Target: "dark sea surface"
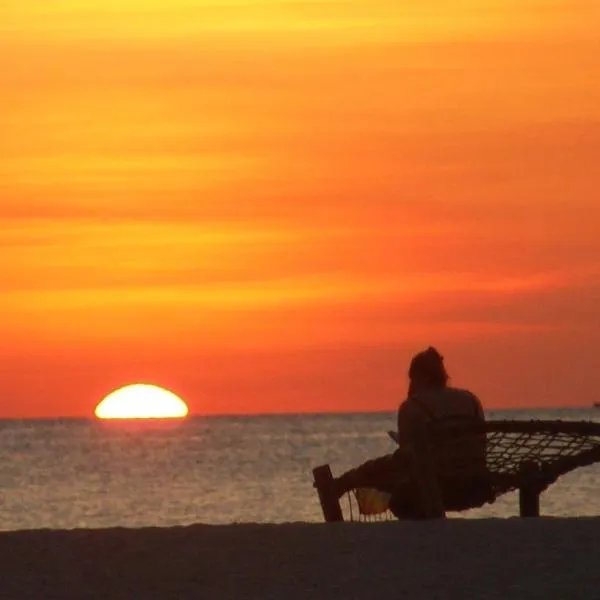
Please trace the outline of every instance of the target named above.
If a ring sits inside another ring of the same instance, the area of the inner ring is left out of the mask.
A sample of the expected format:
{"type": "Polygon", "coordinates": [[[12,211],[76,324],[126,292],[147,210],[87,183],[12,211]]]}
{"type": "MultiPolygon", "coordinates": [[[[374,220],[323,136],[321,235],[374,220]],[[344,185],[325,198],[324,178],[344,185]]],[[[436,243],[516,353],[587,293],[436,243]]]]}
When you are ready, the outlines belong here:
{"type": "MultiPolygon", "coordinates": [[[[327,462],[337,474],[368,459],[395,449],[385,432],[395,427],[395,413],[340,414],[233,417],[194,417],[177,424],[115,423],[70,419],[48,420],[0,420],[0,530],[75,528],[166,526],[206,523],[323,521],[312,480],[311,468],[327,462]]],[[[542,514],[558,516],[600,515],[600,464],[569,473],[541,496],[542,514]]],[[[600,409],[583,410],[521,411],[491,411],[487,418],[600,420],[600,409]]],[[[493,505],[460,514],[465,518],[515,516],[518,510],[516,493],[506,495],[493,505]]]]}

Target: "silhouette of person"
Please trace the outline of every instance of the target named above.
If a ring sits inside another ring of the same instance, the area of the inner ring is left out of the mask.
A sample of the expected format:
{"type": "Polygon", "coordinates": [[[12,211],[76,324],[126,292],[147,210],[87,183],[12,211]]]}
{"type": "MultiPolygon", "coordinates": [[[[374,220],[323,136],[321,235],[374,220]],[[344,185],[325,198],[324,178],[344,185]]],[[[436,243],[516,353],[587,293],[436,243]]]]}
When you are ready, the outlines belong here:
{"type": "Polygon", "coordinates": [[[415,472],[415,458],[413,452],[422,452],[424,447],[420,441],[424,431],[431,432],[447,424],[467,426],[484,424],[484,413],[480,400],[470,391],[448,386],[449,377],[441,354],[432,346],[413,357],[408,371],[409,383],[407,398],[400,404],[397,415],[397,432],[388,432],[400,444],[396,452],[366,462],[356,468],[346,472],[334,480],[336,493],[340,496],[350,490],[360,488],[374,488],[390,495],[389,508],[399,518],[421,518],[429,516],[443,516],[445,510],[462,510],[474,504],[481,504],[488,498],[490,491],[485,462],[485,434],[461,436],[460,460],[469,463],[464,476],[445,481],[444,473],[436,473],[436,483],[440,488],[442,506],[424,506],[416,479],[420,474],[415,472]]]}

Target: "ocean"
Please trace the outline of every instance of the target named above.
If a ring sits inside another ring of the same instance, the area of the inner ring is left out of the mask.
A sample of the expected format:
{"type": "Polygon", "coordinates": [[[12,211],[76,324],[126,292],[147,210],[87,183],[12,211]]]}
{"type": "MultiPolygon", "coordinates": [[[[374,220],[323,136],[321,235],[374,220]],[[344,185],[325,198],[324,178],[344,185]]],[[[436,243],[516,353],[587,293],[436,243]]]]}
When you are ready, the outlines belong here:
{"type": "MultiPolygon", "coordinates": [[[[0,420],[0,530],[167,526],[186,525],[195,523],[218,524],[244,523],[321,522],[322,514],[312,482],[312,467],[328,462],[337,474],[368,459],[394,450],[385,432],[394,427],[395,413],[358,413],[351,414],[191,417],[177,424],[100,422],[92,419],[22,420],[0,420]]],[[[600,464],[573,471],[551,487],[541,497],[541,514],[556,516],[591,516],[600,514],[600,464]]],[[[490,411],[487,418],[600,420],[600,409],[581,410],[525,411],[490,411]]],[[[456,515],[461,518],[506,517],[518,515],[517,494],[508,494],[494,504],[456,515]]]]}

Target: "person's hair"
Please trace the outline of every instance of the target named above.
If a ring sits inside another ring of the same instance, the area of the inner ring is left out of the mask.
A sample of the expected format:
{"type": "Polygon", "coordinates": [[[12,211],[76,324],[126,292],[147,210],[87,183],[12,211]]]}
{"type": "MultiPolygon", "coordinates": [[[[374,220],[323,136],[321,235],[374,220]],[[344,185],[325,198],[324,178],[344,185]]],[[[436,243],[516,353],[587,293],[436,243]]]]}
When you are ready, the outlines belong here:
{"type": "Polygon", "coordinates": [[[410,364],[408,376],[412,380],[417,379],[424,380],[437,387],[446,387],[449,377],[444,365],[443,357],[435,347],[430,347],[414,356],[410,364]]]}

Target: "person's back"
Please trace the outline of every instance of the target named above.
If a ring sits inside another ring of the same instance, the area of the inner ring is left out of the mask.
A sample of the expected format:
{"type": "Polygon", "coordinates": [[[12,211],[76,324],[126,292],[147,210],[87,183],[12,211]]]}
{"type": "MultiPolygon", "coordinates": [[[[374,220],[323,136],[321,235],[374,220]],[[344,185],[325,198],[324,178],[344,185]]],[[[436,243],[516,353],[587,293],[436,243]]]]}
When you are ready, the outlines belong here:
{"type": "Polygon", "coordinates": [[[447,507],[458,509],[464,504],[469,504],[474,487],[480,493],[487,495],[488,474],[486,462],[486,437],[483,428],[485,421],[482,405],[477,397],[471,391],[449,387],[422,393],[414,396],[410,399],[424,415],[436,460],[438,475],[447,507]]]}
{"type": "Polygon", "coordinates": [[[410,380],[409,397],[400,405],[398,413],[398,434],[400,443],[415,444],[415,440],[427,435],[444,501],[447,510],[460,510],[470,504],[475,496],[485,498],[490,494],[486,460],[486,438],[482,430],[485,419],[481,403],[475,394],[467,390],[448,386],[448,376],[443,363],[443,357],[432,347],[413,358],[409,372],[410,380]]]}

